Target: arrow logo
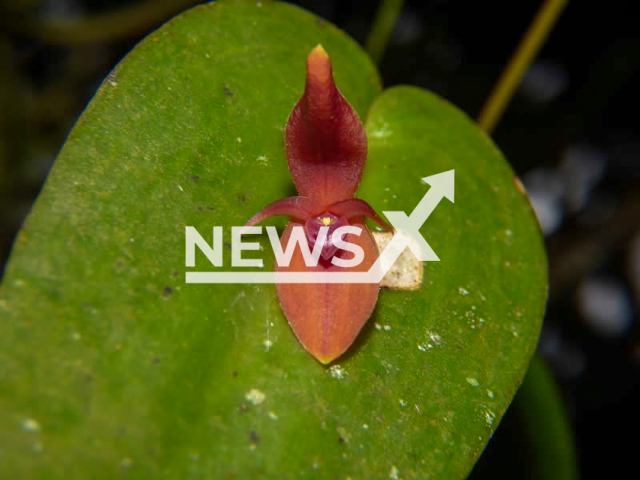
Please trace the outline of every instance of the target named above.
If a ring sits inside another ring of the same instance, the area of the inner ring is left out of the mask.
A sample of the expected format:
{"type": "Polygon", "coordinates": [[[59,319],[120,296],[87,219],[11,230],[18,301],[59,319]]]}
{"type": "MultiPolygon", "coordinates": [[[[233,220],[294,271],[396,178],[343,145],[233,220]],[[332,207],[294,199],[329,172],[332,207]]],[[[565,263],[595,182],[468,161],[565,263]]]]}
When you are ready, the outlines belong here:
{"type": "Polygon", "coordinates": [[[390,269],[405,248],[409,247],[419,261],[439,261],[439,258],[421,234],[419,230],[444,197],[454,203],[454,169],[421,179],[431,187],[408,217],[403,211],[383,211],[384,214],[394,227],[397,232],[371,268],[368,273],[373,273],[379,282],[390,269]]]}

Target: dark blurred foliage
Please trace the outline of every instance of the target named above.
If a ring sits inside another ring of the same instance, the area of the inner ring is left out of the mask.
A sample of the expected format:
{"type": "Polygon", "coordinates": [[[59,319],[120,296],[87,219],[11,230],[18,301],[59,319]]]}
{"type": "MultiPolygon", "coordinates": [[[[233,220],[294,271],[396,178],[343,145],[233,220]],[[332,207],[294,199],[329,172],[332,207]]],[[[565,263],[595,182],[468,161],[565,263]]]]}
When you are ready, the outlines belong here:
{"type": "MultiPolygon", "coordinates": [[[[630,426],[639,420],[635,409],[640,403],[640,336],[637,321],[640,308],[640,138],[636,116],[640,102],[635,91],[640,79],[640,36],[630,3],[573,1],[565,10],[492,136],[527,186],[546,234],[550,266],[550,301],[539,349],[557,376],[575,432],[583,479],[604,473],[617,478],[626,464],[633,473],[634,432],[630,426]]],[[[114,28],[115,39],[108,32],[96,42],[67,41],[47,26],[53,19],[69,19],[60,29],[82,27],[84,20],[135,4],[125,0],[22,0],[0,2],[0,267],[6,261],[13,238],[38,193],[60,147],[79,114],[112,67],[141,38],[190,2],[183,0],[154,0],[155,13],[139,13],[142,21],[114,28]]],[[[541,2],[532,0],[480,2],[456,0],[407,1],[381,66],[385,86],[410,83],[435,91],[475,118],[541,2]]],[[[528,459],[517,416],[511,408],[471,477],[526,478],[528,459]]],[[[374,18],[377,1],[302,0],[299,5],[331,21],[362,43],[374,18]]]]}

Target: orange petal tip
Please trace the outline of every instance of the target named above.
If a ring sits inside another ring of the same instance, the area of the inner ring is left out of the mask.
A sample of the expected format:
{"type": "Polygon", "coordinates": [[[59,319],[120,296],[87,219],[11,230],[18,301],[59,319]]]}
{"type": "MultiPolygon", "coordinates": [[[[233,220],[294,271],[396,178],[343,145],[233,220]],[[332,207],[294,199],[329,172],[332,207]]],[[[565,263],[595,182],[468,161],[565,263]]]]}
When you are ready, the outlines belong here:
{"type": "Polygon", "coordinates": [[[326,51],[321,44],[318,44],[312,51],[310,54],[310,55],[323,56],[327,58],[329,57],[326,51]]]}
{"type": "Polygon", "coordinates": [[[331,62],[329,56],[322,46],[318,44],[307,57],[307,74],[308,80],[318,82],[323,84],[332,83],[332,71],[331,62]]]}

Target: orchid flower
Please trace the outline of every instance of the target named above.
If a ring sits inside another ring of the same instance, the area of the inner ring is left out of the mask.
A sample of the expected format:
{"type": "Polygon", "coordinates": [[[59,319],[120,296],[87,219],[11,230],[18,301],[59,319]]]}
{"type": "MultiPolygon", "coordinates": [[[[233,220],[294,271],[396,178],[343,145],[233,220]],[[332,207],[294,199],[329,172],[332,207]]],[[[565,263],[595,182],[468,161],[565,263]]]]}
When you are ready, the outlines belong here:
{"type": "MultiPolygon", "coordinates": [[[[303,226],[310,248],[314,248],[321,227],[328,227],[318,264],[313,267],[306,266],[301,250],[295,250],[289,266],[276,266],[276,271],[368,271],[379,253],[374,239],[363,218],[369,217],[387,229],[392,230],[364,200],[354,198],[364,167],[367,155],[367,141],[365,131],[357,114],[339,91],[334,83],[330,58],[320,44],[307,57],[305,92],[289,116],[285,133],[285,146],[289,169],[299,196],[280,199],[269,205],[248,221],[248,227],[275,215],[285,215],[291,217],[280,241],[286,250],[293,227],[303,226]],[[352,225],[362,229],[360,236],[345,234],[345,240],[362,248],[365,255],[360,265],[347,269],[331,262],[332,258],[350,254],[333,244],[332,234],[338,227],[352,225]]],[[[276,284],[280,305],[295,334],[306,350],[322,363],[329,363],[347,350],[373,312],[378,296],[379,284],[296,284],[276,284]]]]}

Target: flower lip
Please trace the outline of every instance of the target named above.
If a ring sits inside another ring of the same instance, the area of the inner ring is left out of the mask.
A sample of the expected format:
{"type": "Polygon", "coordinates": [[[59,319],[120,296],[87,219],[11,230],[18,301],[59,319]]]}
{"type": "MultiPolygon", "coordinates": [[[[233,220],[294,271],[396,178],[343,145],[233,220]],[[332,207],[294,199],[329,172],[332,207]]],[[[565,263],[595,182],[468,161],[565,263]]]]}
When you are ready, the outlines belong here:
{"type": "Polygon", "coordinates": [[[327,234],[321,252],[322,259],[330,260],[336,253],[339,248],[333,243],[332,234],[338,228],[348,225],[348,220],[344,217],[339,217],[329,212],[325,212],[317,216],[308,218],[305,223],[305,229],[306,235],[310,248],[314,248],[321,227],[328,227],[327,234]]]}

